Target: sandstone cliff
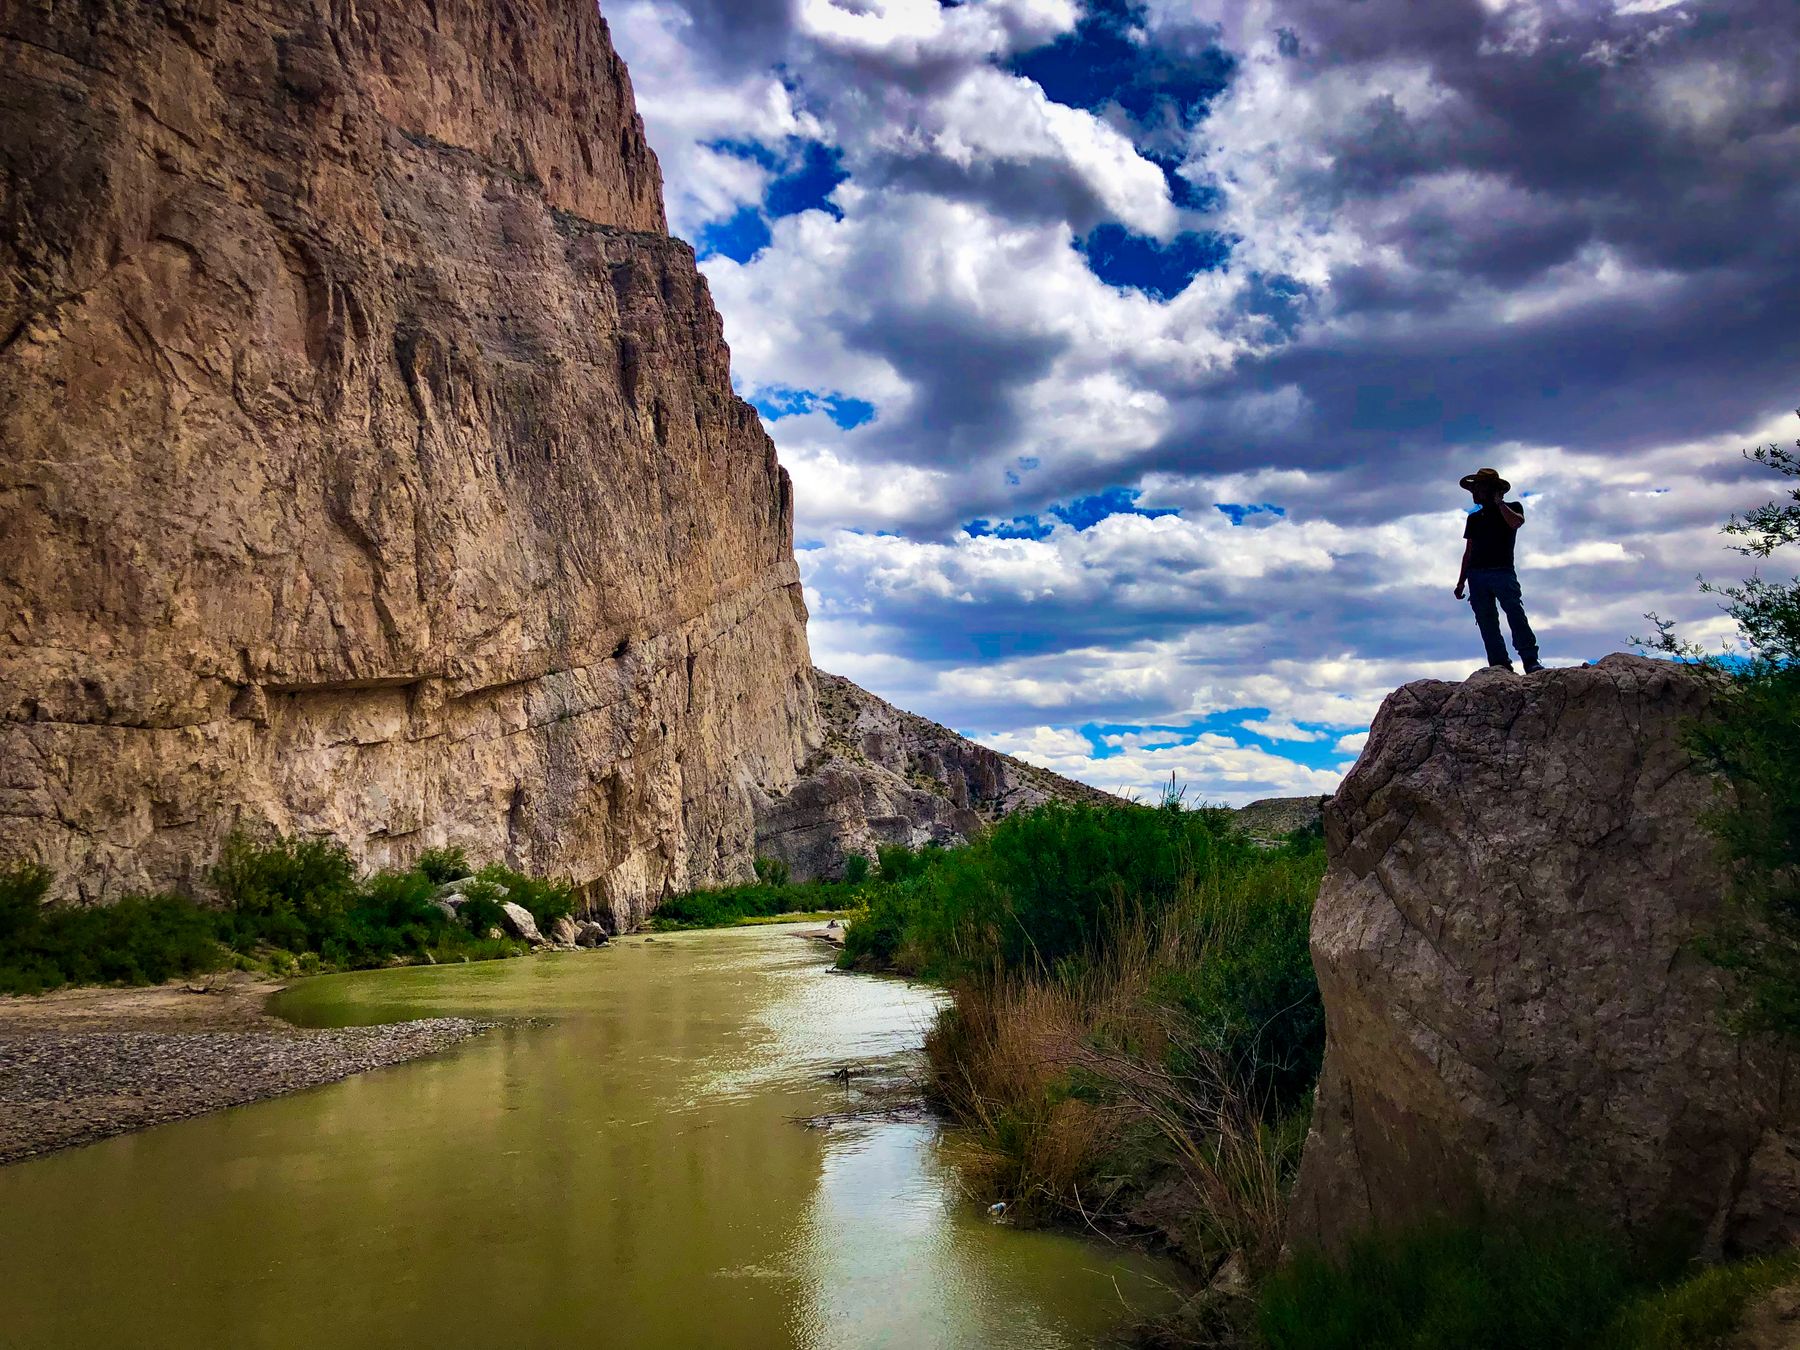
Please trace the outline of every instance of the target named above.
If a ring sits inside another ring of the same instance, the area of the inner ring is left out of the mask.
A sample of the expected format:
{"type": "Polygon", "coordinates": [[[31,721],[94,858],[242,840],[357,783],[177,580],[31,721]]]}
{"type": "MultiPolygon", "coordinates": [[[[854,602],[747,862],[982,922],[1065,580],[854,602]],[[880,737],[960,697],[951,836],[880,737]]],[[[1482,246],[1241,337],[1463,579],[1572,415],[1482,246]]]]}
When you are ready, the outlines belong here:
{"type": "Polygon", "coordinates": [[[989,821],[1052,800],[1109,800],[1106,793],[979,745],[936,723],[897,708],[842,677],[814,671],[824,740],[791,788],[757,793],[757,852],[786,862],[795,880],[841,877],[845,857],[853,852],[873,859],[876,845],[960,844],[989,821]]]}
{"type": "Polygon", "coordinates": [[[1800,1237],[1800,1066],[1776,1044],[1734,1039],[1720,1020],[1720,971],[1692,951],[1691,939],[1718,911],[1725,885],[1710,839],[1695,822],[1714,790],[1681,749],[1680,724],[1707,706],[1706,679],[1672,663],[1615,655],[1594,666],[1529,678],[1482,671],[1462,685],[1425,681],[1399,689],[1381,709],[1361,759],[1325,812],[1330,865],[1315,911],[1311,942],[1327,1013],[1328,1049],[1295,1201],[1291,1239],[1335,1247],[1355,1231],[1491,1202],[1539,1207],[1556,1201],[1617,1222],[1646,1238],[1673,1231],[1708,1253],[1761,1248],[1800,1237]]]}
{"type": "Polygon", "coordinates": [[[749,874],[753,788],[785,788],[817,737],[787,480],[753,410],[732,396],[721,326],[689,247],[665,234],[659,180],[623,69],[592,0],[24,1],[0,15],[0,815],[0,851],[53,866],[66,896],[100,900],[128,888],[189,884],[232,824],[339,836],[370,864],[400,861],[437,842],[576,878],[623,923],[662,892],[749,874]]]}

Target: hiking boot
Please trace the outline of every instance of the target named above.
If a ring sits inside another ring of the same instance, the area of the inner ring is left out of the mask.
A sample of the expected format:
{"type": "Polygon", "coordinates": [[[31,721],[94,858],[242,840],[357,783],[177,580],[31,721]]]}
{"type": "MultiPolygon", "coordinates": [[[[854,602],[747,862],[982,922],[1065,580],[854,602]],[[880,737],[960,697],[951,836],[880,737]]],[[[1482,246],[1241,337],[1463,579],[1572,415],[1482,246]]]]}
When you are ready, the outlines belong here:
{"type": "Polygon", "coordinates": [[[1546,669],[1540,662],[1535,661],[1525,664],[1524,673],[1528,675],[1538,673],[1546,669]]]}
{"type": "Polygon", "coordinates": [[[1492,670],[1502,670],[1515,674],[1513,665],[1509,662],[1495,662],[1489,664],[1484,668],[1492,670]]]}

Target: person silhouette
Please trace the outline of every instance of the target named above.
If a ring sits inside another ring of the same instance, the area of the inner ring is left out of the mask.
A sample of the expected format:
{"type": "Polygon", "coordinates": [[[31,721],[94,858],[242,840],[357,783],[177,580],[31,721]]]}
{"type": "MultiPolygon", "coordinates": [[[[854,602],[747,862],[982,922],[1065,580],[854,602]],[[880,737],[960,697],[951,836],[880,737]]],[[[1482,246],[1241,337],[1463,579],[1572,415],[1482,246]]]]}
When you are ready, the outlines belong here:
{"type": "Polygon", "coordinates": [[[1498,610],[1505,611],[1513,642],[1527,675],[1544,669],[1538,660],[1538,644],[1525,613],[1515,566],[1516,534],[1525,521],[1522,505],[1504,499],[1512,485],[1493,469],[1485,467],[1460,479],[1460,486],[1471,493],[1477,508],[1467,516],[1464,532],[1465,546],[1454,596],[1461,601],[1467,592],[1485,648],[1489,668],[1514,669],[1499,627],[1498,610]]]}

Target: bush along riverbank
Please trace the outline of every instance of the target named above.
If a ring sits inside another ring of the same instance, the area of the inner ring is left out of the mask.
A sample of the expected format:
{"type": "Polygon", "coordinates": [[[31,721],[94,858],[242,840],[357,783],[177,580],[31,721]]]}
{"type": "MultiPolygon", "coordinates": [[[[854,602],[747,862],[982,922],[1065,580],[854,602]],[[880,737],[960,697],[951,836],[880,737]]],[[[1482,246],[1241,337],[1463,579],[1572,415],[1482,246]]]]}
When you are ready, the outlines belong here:
{"type": "Polygon", "coordinates": [[[1054,805],[1003,820],[966,848],[909,858],[905,871],[883,859],[883,883],[849,929],[843,960],[848,967],[889,967],[941,980],[955,1000],[928,1038],[933,1092],[971,1132],[970,1170],[976,1185],[1020,1221],[1056,1220],[1150,1234],[1204,1272],[1234,1253],[1257,1269],[1271,1265],[1280,1247],[1281,1199],[1296,1167],[1323,1045],[1323,1017],[1307,951],[1308,919],[1325,860],[1317,834],[1295,836],[1275,849],[1257,845],[1233,826],[1226,811],[1186,810],[1174,802],[1159,808],[1130,805],[1054,805]]]}
{"type": "MultiPolygon", "coordinates": [[[[42,903],[53,876],[45,869],[27,864],[0,871],[0,993],[40,993],[71,984],[149,984],[224,969],[252,970],[279,976],[400,964],[492,959],[522,954],[552,931],[571,941],[574,893],[568,884],[524,875],[494,864],[474,872],[460,849],[427,850],[409,870],[361,873],[343,846],[317,839],[280,839],[262,845],[234,835],[207,876],[220,904],[208,906],[181,894],[132,895],[106,907],[47,907],[42,903]]],[[[595,924],[583,927],[589,941],[605,940],[595,924]]]]}
{"type": "Polygon", "coordinates": [[[1521,1224],[1508,1217],[1369,1236],[1338,1262],[1284,1251],[1285,1221],[1324,1047],[1324,1015],[1307,945],[1311,912],[1326,861],[1319,832],[1299,832],[1272,849],[1244,837],[1224,812],[1166,806],[1054,805],[1001,821],[964,849],[884,856],[846,935],[843,966],[906,972],[945,983],[954,1000],[927,1037],[931,1094],[962,1129],[962,1173],[983,1203],[1004,1204],[1008,1222],[1059,1224],[1163,1249],[1193,1269],[1199,1291],[1175,1317],[1142,1329],[1144,1343],[1302,1350],[1390,1346],[1465,1350],[1605,1346],[1626,1350],[1719,1344],[1754,1299],[1797,1276],[1791,1256],[1703,1271],[1644,1252],[1579,1218],[1521,1224]]]}
{"type": "MultiPolygon", "coordinates": [[[[704,889],[678,895],[660,903],[648,926],[660,931],[724,927],[789,918],[798,919],[831,917],[866,906],[876,881],[868,858],[853,854],[846,860],[845,877],[835,881],[790,882],[787,866],[777,859],[757,858],[754,882],[733,886],[704,889]]],[[[905,849],[894,849],[892,854],[907,857],[905,849]]]]}

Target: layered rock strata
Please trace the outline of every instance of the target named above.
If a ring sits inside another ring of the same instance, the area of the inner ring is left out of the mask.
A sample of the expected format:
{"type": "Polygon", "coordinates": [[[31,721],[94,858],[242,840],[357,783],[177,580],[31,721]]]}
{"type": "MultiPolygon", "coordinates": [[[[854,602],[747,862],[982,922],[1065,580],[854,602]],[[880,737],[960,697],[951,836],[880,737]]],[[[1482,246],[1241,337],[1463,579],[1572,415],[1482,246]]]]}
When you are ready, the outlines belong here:
{"type": "Polygon", "coordinates": [[[823,741],[790,789],[757,792],[757,852],[785,862],[796,880],[839,877],[849,854],[873,858],[878,845],[958,844],[1005,815],[1050,801],[1110,800],[1109,794],[982,746],[936,723],[897,708],[842,677],[815,670],[823,741]]]}
{"type": "Polygon", "coordinates": [[[1693,940],[1720,912],[1726,880],[1699,817],[1715,790],[1682,749],[1683,721],[1705,713],[1710,689],[1703,675],[1674,664],[1616,654],[1595,665],[1528,678],[1484,671],[1461,685],[1426,680],[1400,689],[1384,703],[1361,759],[1325,812],[1330,865],[1315,911],[1311,945],[1327,1013],[1328,1049],[1294,1205],[1292,1240],[1336,1248],[1357,1231],[1490,1205],[1566,1209],[1613,1222],[1652,1242],[1678,1235],[1704,1254],[1768,1248],[1800,1238],[1800,1067],[1778,1044],[1733,1036],[1722,1015],[1724,974],[1693,951],[1693,940]]]}
{"type": "Polygon", "coordinates": [[[791,487],[753,410],[732,395],[721,325],[688,246],[666,235],[658,177],[624,71],[592,0],[170,0],[140,4],[24,0],[0,16],[0,219],[0,850],[54,867],[61,897],[100,901],[136,887],[192,886],[230,827],[334,835],[374,865],[447,841],[523,869],[570,874],[622,925],[668,891],[747,875],[753,851],[752,790],[785,788],[816,739],[801,590],[791,552],[791,487]]]}

